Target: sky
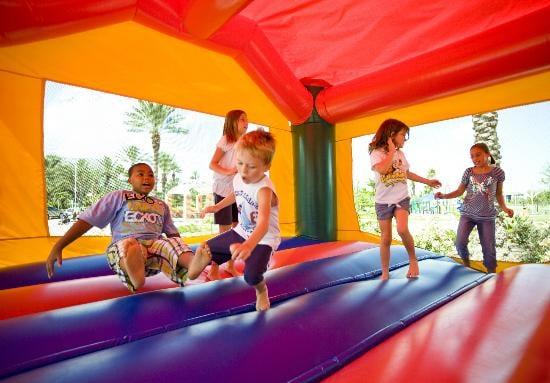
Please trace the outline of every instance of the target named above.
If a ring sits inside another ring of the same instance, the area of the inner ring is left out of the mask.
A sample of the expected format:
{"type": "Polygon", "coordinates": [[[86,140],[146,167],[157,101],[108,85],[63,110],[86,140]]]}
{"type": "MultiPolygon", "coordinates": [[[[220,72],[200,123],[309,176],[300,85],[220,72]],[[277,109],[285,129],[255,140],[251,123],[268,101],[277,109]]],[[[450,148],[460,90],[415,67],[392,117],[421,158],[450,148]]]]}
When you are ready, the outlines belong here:
{"type": "MultiPolygon", "coordinates": [[[[44,114],[44,140],[45,154],[55,154],[68,158],[100,158],[106,155],[112,157],[120,153],[123,147],[136,145],[152,154],[150,139],[146,133],[130,133],[124,122],[127,114],[138,102],[134,99],[47,81],[44,114]]],[[[501,146],[502,166],[506,174],[504,193],[521,193],[544,189],[540,181],[543,170],[550,162],[550,101],[497,111],[499,120],[497,130],[501,146]]],[[[409,141],[405,144],[404,151],[411,165],[412,171],[424,177],[430,168],[436,169],[436,176],[443,184],[443,191],[453,191],[459,184],[463,171],[470,166],[469,149],[473,142],[472,119],[468,116],[419,126],[411,128],[409,141]]],[[[208,166],[216,144],[222,134],[223,118],[191,111],[179,110],[184,117],[181,126],[189,130],[187,135],[162,134],[161,150],[173,154],[182,170],[180,179],[187,180],[194,171],[198,171],[201,181],[209,183],[213,176],[208,166]]],[[[372,176],[367,148],[372,136],[364,136],[353,140],[353,172],[355,185],[365,184],[372,176]]],[[[257,128],[256,124],[250,123],[249,130],[257,128]]]]}

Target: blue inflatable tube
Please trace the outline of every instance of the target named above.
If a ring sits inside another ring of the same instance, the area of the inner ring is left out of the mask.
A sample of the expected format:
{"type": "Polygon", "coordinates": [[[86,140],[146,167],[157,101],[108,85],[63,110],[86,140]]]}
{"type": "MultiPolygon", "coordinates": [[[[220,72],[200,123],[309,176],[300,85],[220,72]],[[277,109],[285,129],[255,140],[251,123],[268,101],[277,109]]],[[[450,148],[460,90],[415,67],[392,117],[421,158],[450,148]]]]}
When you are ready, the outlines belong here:
{"type": "MultiPolygon", "coordinates": [[[[71,382],[88,381],[117,382],[131,380],[136,382],[169,381],[209,382],[214,381],[257,382],[302,382],[317,381],[402,328],[472,287],[491,277],[471,270],[453,262],[428,258],[421,261],[422,276],[417,280],[407,280],[405,267],[398,268],[391,272],[391,280],[384,282],[369,279],[334,285],[281,301],[266,313],[246,312],[226,316],[163,333],[45,366],[6,378],[5,382],[71,382]]],[[[137,312],[127,312],[122,320],[129,321],[137,312]]],[[[88,322],[88,331],[96,328],[97,322],[88,322]]],[[[218,296],[222,301],[229,298],[218,296]]],[[[306,270],[313,273],[317,270],[306,270]]]]}
{"type": "MultiPolygon", "coordinates": [[[[5,268],[0,270],[0,290],[38,284],[93,277],[108,275],[112,274],[104,254],[97,254],[64,260],[62,268],[56,267],[55,273],[52,279],[48,279],[45,268],[44,262],[40,262],[5,268]]],[[[282,240],[279,250],[304,246],[325,242],[307,237],[289,237],[282,240]]],[[[194,251],[198,245],[195,244],[190,246],[194,251]]]]}
{"type": "MultiPolygon", "coordinates": [[[[255,291],[247,285],[241,277],[209,283],[146,293],[44,312],[0,321],[0,340],[3,347],[0,353],[0,377],[97,350],[114,346],[178,328],[238,313],[254,310],[255,291]],[[93,331],[89,330],[92,323],[93,331]]],[[[322,259],[284,267],[266,273],[271,301],[275,303],[309,292],[344,283],[377,277],[381,274],[379,248],[375,248],[347,255],[322,259]]],[[[403,246],[392,247],[391,269],[397,269],[408,265],[408,256],[403,246]]],[[[442,256],[419,249],[417,255],[419,259],[438,258],[442,256]]]]}

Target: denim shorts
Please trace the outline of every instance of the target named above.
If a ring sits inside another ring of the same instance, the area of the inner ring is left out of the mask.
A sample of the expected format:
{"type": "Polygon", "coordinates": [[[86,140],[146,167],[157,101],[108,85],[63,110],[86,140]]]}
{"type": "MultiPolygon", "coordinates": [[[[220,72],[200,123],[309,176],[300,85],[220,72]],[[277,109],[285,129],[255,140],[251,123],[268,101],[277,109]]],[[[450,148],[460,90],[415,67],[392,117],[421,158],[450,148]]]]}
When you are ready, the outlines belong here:
{"type": "Polygon", "coordinates": [[[405,210],[410,213],[410,198],[408,197],[395,204],[375,203],[375,209],[378,220],[385,220],[392,219],[395,215],[395,210],[400,209],[405,210]]]}

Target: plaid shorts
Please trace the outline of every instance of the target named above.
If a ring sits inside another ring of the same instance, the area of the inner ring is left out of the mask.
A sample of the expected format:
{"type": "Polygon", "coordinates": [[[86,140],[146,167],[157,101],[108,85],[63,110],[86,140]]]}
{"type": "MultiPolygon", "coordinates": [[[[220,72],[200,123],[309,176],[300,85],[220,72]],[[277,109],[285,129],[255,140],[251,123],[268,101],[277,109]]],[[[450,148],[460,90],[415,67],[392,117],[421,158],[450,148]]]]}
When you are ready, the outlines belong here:
{"type": "Polygon", "coordinates": [[[147,277],[155,275],[162,271],[166,276],[179,285],[183,286],[187,278],[187,269],[178,264],[178,259],[181,254],[193,251],[190,247],[184,243],[180,237],[172,237],[170,238],[163,238],[146,240],[131,238],[127,238],[111,244],[107,249],[106,254],[109,266],[122,282],[131,292],[135,292],[136,290],[127,274],[120,265],[120,261],[125,255],[125,250],[130,242],[135,240],[142,245],[143,245],[147,252],[144,256],[145,260],[145,276],[147,277]]]}

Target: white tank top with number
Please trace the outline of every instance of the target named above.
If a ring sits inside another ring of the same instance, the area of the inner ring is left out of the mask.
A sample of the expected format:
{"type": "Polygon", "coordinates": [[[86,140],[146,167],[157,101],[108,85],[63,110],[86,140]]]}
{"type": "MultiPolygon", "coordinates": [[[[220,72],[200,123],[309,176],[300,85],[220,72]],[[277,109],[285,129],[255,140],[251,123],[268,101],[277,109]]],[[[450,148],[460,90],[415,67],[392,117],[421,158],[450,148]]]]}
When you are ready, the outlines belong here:
{"type": "Polygon", "coordinates": [[[233,186],[235,194],[237,207],[239,212],[238,223],[234,230],[245,239],[248,239],[256,227],[258,212],[258,193],[260,189],[268,187],[273,193],[272,202],[270,213],[268,230],[264,237],[260,240],[259,244],[264,244],[270,246],[275,251],[278,247],[281,241],[279,225],[279,207],[278,198],[273,184],[266,174],[259,182],[252,184],[245,184],[239,174],[236,174],[233,180],[233,186]]]}

